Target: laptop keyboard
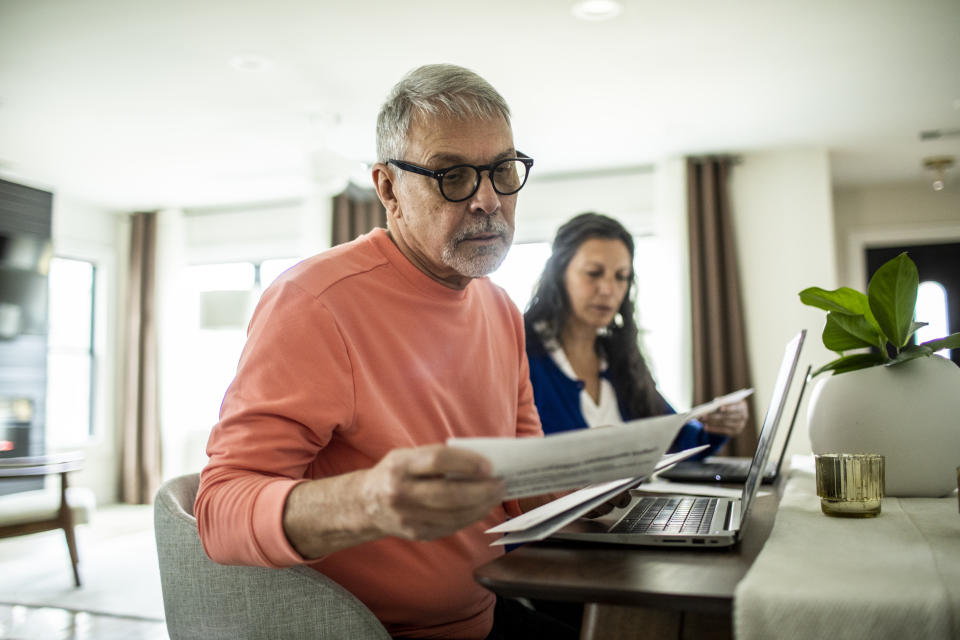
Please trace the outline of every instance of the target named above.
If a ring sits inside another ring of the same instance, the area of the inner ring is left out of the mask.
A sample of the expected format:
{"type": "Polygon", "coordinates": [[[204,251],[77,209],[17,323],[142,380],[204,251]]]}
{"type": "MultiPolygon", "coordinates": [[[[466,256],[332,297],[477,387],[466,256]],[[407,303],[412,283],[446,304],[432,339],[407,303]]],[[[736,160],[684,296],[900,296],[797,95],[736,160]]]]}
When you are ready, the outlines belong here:
{"type": "Polygon", "coordinates": [[[623,518],[610,531],[614,533],[678,533],[685,534],[708,533],[718,501],[717,498],[703,497],[656,497],[642,500],[623,518]]]}

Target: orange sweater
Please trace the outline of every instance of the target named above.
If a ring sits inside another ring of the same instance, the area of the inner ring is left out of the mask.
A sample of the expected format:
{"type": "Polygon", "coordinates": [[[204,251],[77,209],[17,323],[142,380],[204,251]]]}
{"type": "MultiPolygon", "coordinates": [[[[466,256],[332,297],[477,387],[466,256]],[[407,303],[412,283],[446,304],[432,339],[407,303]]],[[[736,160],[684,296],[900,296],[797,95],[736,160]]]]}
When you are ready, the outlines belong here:
{"type": "MultiPolygon", "coordinates": [[[[287,494],[299,482],[371,467],[392,449],[442,442],[451,436],[542,436],[529,381],[521,315],[504,292],[485,278],[474,280],[462,291],[452,290],[425,276],[402,255],[382,229],[299,263],[265,292],[250,324],[247,343],[208,444],[209,463],[203,472],[195,507],[203,546],[212,559],[220,563],[285,567],[307,562],[291,547],[282,529],[282,514],[287,494]]],[[[506,507],[494,510],[487,518],[450,536],[430,542],[410,542],[391,537],[349,548],[308,564],[351,591],[370,608],[392,634],[416,637],[484,638],[492,624],[494,596],[472,580],[473,569],[503,553],[483,531],[507,518],[506,507]]]]}

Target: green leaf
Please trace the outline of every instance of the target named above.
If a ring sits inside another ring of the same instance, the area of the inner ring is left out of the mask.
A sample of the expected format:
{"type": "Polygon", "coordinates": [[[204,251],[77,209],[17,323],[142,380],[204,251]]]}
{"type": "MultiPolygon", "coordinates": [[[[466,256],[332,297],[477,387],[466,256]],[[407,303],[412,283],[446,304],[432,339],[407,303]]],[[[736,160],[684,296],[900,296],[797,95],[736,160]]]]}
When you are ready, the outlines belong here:
{"type": "Polygon", "coordinates": [[[908,336],[908,340],[917,330],[930,324],[926,322],[917,322],[913,321],[909,330],[908,336]]]}
{"type": "Polygon", "coordinates": [[[870,308],[881,330],[898,350],[906,345],[911,334],[910,328],[913,322],[919,279],[916,266],[905,252],[881,266],[869,281],[867,295],[870,308]]]}
{"type": "Polygon", "coordinates": [[[933,354],[933,350],[929,347],[924,345],[911,345],[900,352],[896,357],[885,363],[885,366],[890,366],[921,357],[927,357],[933,354]]]}
{"type": "Polygon", "coordinates": [[[811,377],[815,376],[827,371],[832,371],[837,374],[853,371],[883,364],[885,361],[885,357],[877,353],[865,353],[841,357],[825,365],[813,373],[811,377]]]}
{"type": "Polygon", "coordinates": [[[861,315],[847,315],[835,312],[829,312],[822,336],[823,344],[832,351],[840,352],[852,349],[867,347],[875,347],[883,348],[885,340],[873,326],[861,315]]]}
{"type": "Polygon", "coordinates": [[[810,287],[800,292],[799,296],[802,303],[839,314],[858,316],[863,316],[868,324],[872,326],[877,336],[877,340],[870,338],[863,338],[870,341],[870,345],[876,345],[880,346],[887,341],[870,308],[867,295],[845,286],[831,291],[816,287],[810,287]]]}
{"type": "Polygon", "coordinates": [[[929,347],[934,352],[944,349],[951,348],[949,349],[960,348],[960,331],[944,338],[928,341],[921,344],[920,346],[929,347]]]}
{"type": "Polygon", "coordinates": [[[853,289],[845,287],[830,291],[817,287],[810,287],[800,292],[799,296],[802,303],[822,309],[846,314],[863,315],[869,312],[869,303],[866,295],[853,289]]]}

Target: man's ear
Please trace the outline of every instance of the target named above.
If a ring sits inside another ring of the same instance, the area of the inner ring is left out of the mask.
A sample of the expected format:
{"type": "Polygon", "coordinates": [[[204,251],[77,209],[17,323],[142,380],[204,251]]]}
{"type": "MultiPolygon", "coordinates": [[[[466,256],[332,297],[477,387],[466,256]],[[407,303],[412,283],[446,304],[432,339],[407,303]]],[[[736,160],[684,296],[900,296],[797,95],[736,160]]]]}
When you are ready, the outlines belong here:
{"type": "Polygon", "coordinates": [[[372,166],[372,176],[375,189],[380,200],[386,210],[388,217],[395,218],[400,218],[400,207],[395,190],[396,185],[394,181],[394,177],[387,165],[383,163],[377,162],[372,166]]]}

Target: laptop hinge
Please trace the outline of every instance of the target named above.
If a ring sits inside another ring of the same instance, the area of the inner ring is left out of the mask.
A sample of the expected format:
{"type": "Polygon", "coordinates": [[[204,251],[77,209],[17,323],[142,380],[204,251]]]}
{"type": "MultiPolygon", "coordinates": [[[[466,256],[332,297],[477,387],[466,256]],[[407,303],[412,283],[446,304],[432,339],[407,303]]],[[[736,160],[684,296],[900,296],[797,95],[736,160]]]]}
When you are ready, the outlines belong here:
{"type": "Polygon", "coordinates": [[[728,520],[725,528],[729,531],[735,531],[740,528],[741,506],[741,501],[731,501],[728,513],[728,520]]]}

